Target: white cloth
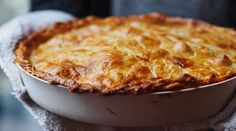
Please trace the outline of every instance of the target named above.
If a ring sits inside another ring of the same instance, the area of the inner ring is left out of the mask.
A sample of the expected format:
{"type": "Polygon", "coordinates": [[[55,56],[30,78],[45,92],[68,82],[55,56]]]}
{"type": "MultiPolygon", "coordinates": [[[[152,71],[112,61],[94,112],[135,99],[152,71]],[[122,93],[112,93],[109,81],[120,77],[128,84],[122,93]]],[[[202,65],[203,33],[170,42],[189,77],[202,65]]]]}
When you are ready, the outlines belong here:
{"type": "Polygon", "coordinates": [[[194,130],[207,129],[211,128],[217,130],[236,130],[236,114],[235,110],[236,104],[236,97],[235,95],[222,112],[219,113],[215,116],[204,120],[173,125],[145,128],[130,128],[118,127],[104,126],[85,123],[61,117],[49,112],[42,108],[33,101],[31,99],[28,95],[19,78],[19,73],[13,62],[14,58],[13,50],[17,42],[22,38],[35,31],[39,30],[44,27],[54,23],[58,21],[62,21],[74,18],[70,15],[59,11],[40,11],[38,12],[30,13],[26,15],[18,17],[12,20],[0,28],[0,66],[1,66],[11,82],[13,89],[12,93],[24,106],[32,115],[36,120],[39,124],[42,129],[46,131],[129,131],[158,131],[156,130],[165,131],[189,131],[194,130]]]}

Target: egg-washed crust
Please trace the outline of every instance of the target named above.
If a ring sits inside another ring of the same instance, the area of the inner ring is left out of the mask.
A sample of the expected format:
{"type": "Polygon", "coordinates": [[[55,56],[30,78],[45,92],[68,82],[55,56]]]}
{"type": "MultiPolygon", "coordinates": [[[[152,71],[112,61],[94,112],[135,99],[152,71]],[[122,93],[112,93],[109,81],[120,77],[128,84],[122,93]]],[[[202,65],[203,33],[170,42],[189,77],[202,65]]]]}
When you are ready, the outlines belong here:
{"type": "MultiPolygon", "coordinates": [[[[86,83],[80,83],[76,82],[77,79],[73,77],[68,78],[62,77],[61,72],[56,74],[51,74],[43,71],[37,70],[30,60],[31,53],[42,43],[47,42],[51,38],[59,34],[63,34],[73,30],[79,29],[87,26],[93,23],[98,20],[100,21],[104,20],[99,18],[93,17],[88,17],[84,19],[75,19],[67,22],[57,23],[38,32],[35,32],[21,40],[19,42],[16,47],[15,52],[16,57],[15,62],[21,66],[24,70],[31,74],[52,84],[58,85],[62,85],[69,89],[71,92],[80,93],[92,93],[105,95],[118,94],[140,94],[156,92],[164,91],[168,91],[179,90],[189,88],[196,88],[200,86],[218,82],[225,80],[232,77],[236,75],[236,71],[229,71],[223,75],[210,74],[208,79],[203,79],[197,78],[191,75],[192,74],[185,73],[180,77],[173,79],[174,78],[151,77],[142,79],[138,79],[134,76],[126,78],[122,84],[114,87],[110,88],[105,85],[100,85],[96,86],[86,83]]],[[[184,19],[176,17],[170,17],[157,13],[152,13],[146,15],[123,17],[110,17],[105,19],[110,23],[114,23],[117,25],[114,27],[119,27],[119,24],[125,21],[134,21],[138,20],[150,23],[158,24],[173,25],[196,28],[199,27],[204,28],[210,30],[213,28],[220,28],[221,30],[235,36],[234,38],[236,39],[236,34],[233,29],[223,28],[211,25],[205,22],[197,20],[188,19],[184,19]]],[[[194,62],[187,58],[176,56],[166,57],[172,62],[181,69],[185,69],[194,65],[194,62]]],[[[221,68],[224,69],[224,66],[229,66],[236,63],[235,60],[236,58],[230,59],[226,54],[223,57],[216,60],[221,68]]],[[[69,69],[69,73],[73,74],[73,76],[78,76],[82,72],[75,72],[75,68],[79,66],[69,61],[65,61],[62,67],[69,69]]],[[[189,49],[189,47],[184,44],[176,43],[173,48],[177,51],[188,52],[193,53],[189,49]]],[[[232,49],[236,51],[236,43],[226,44],[228,43],[219,44],[219,48],[226,50],[232,49]]],[[[164,55],[160,57],[162,57],[169,52],[163,51],[158,55],[164,55]]],[[[140,69],[141,74],[145,72],[145,69],[140,69]]],[[[145,57],[141,58],[142,59],[146,59],[145,57]]]]}

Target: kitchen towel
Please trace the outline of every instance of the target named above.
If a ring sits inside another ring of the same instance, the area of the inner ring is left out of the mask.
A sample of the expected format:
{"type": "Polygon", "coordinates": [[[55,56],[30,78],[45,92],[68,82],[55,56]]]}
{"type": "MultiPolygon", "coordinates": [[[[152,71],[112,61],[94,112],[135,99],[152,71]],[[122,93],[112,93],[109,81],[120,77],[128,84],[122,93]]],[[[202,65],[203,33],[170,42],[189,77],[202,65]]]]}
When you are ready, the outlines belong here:
{"type": "Polygon", "coordinates": [[[236,130],[236,114],[235,110],[236,106],[236,95],[234,95],[223,111],[212,117],[202,120],[191,122],[177,124],[173,125],[153,127],[140,128],[118,127],[107,126],[85,123],[65,118],[54,114],[44,109],[38,105],[31,99],[27,93],[27,91],[21,82],[18,70],[13,62],[14,60],[14,55],[13,51],[16,44],[20,39],[28,35],[33,32],[37,31],[47,26],[59,21],[63,21],[75,18],[74,17],[64,12],[58,11],[49,10],[43,11],[34,12],[15,18],[9,22],[5,24],[0,27],[0,65],[3,70],[8,77],[11,83],[13,88],[12,93],[24,106],[32,115],[39,125],[44,131],[158,131],[184,131],[207,130],[227,130],[232,131],[236,130]]]}

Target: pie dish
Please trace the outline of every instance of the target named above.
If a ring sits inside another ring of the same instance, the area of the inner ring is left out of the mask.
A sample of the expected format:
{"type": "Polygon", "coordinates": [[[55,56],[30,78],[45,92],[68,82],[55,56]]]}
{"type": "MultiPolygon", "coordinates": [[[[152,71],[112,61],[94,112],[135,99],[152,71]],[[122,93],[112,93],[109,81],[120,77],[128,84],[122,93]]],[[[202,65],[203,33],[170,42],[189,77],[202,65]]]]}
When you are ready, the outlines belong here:
{"type": "Polygon", "coordinates": [[[236,37],[235,30],[214,26],[204,22],[195,20],[170,17],[155,13],[146,15],[123,17],[111,17],[103,19],[91,17],[61,23],[57,23],[38,32],[33,33],[19,42],[15,50],[16,58],[15,62],[19,70],[22,82],[31,98],[40,106],[51,112],[64,117],[85,122],[104,125],[122,126],[129,127],[141,127],[162,125],[193,121],[207,118],[214,115],[222,110],[234,94],[236,86],[235,67],[236,59],[235,44],[236,37]]]}
{"type": "Polygon", "coordinates": [[[139,94],[195,88],[201,86],[219,82],[232,77],[236,75],[236,32],[232,29],[224,28],[212,25],[202,21],[178,18],[166,16],[156,13],[146,15],[123,17],[110,17],[103,19],[92,17],[88,17],[84,19],[78,19],[62,23],[57,23],[31,35],[20,41],[15,51],[16,57],[16,63],[29,73],[52,84],[59,85],[63,85],[71,91],[78,93],[87,92],[106,95],[111,94],[139,94]]]}

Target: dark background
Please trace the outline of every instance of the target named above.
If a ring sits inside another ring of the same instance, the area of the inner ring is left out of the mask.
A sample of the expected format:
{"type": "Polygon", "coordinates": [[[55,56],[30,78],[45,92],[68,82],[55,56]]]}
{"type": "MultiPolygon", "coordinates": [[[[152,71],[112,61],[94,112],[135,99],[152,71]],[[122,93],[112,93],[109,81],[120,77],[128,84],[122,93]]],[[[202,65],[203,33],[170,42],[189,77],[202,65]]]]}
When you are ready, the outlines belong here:
{"type": "Polygon", "coordinates": [[[70,13],[78,17],[84,17],[90,15],[105,17],[111,15],[121,16],[137,14],[142,14],[150,12],[160,12],[172,16],[178,16],[199,19],[207,21],[213,24],[222,25],[220,26],[236,27],[236,0],[31,0],[31,10],[33,11],[37,10],[50,9],[55,9],[65,11],[70,13]]]}

